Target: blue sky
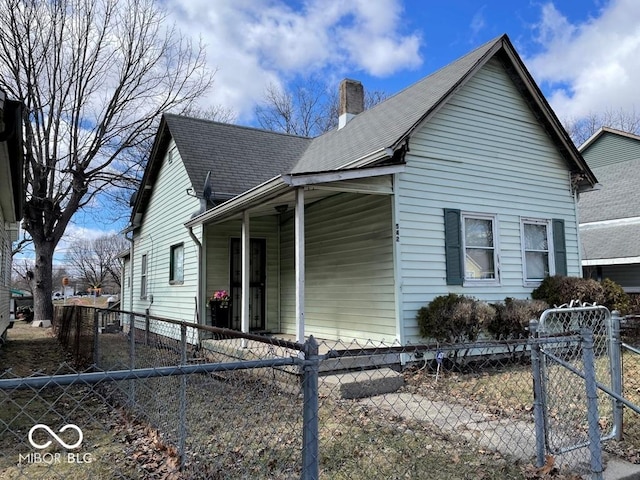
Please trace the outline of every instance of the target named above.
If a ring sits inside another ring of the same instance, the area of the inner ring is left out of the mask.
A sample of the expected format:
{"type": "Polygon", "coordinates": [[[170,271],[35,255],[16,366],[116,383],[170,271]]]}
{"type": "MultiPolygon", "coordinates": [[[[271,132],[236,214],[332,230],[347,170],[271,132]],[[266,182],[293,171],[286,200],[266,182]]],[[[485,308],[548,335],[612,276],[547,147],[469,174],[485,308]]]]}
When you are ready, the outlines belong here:
{"type": "MultiPolygon", "coordinates": [[[[234,111],[240,124],[254,125],[253,111],[270,83],[284,87],[298,76],[318,76],[335,85],[345,77],[361,80],[366,89],[395,93],[489,40],[507,33],[560,119],[575,119],[605,110],[634,109],[640,99],[640,0],[559,0],[555,1],[501,0],[303,0],[162,0],[170,19],[185,34],[201,39],[206,44],[209,69],[216,70],[214,88],[202,105],[222,105],[234,111]]],[[[113,233],[125,227],[126,220],[97,226],[89,215],[79,215],[68,231],[69,238],[96,236],[107,231],[113,233]]]]}
{"type": "Polygon", "coordinates": [[[470,0],[325,0],[290,1],[276,0],[164,0],[171,17],[183,31],[200,36],[207,45],[209,67],[217,70],[214,88],[207,101],[229,107],[237,113],[239,123],[251,124],[253,108],[269,83],[284,85],[297,75],[319,75],[336,84],[345,77],[361,80],[366,88],[395,93],[492,38],[507,33],[560,118],[575,118],[604,109],[626,107],[637,102],[640,71],[640,3],[636,0],[559,0],[551,2],[522,0],[499,0],[482,2],[470,0]]]}

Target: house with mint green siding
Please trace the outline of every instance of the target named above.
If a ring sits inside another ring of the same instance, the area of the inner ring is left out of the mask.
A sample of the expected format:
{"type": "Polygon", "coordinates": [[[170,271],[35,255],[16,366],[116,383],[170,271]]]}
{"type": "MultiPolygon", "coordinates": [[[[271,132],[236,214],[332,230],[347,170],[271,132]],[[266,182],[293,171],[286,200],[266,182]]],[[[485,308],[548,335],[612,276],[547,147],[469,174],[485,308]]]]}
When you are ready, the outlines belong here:
{"type": "Polygon", "coordinates": [[[599,180],[598,188],[579,196],[579,225],[581,241],[583,273],[585,277],[601,280],[608,278],[622,286],[627,293],[640,293],[640,207],[640,136],[606,127],[602,127],[579,148],[585,160],[599,180]]]}
{"type": "Polygon", "coordinates": [[[248,332],[268,332],[302,339],[311,335],[321,339],[366,340],[407,343],[420,341],[415,312],[437,296],[453,292],[495,302],[509,297],[526,298],[545,276],[555,274],[582,275],[576,204],[578,193],[593,188],[596,179],[556,117],[506,35],[489,42],[370,109],[363,110],[363,87],[358,81],[346,80],[341,83],[339,128],[313,139],[168,114],[163,115],[140,189],[133,200],[130,231],[132,239],[123,294],[123,308],[172,318],[222,326],[248,332]],[[208,299],[221,289],[229,293],[229,308],[222,313],[208,299]]]}

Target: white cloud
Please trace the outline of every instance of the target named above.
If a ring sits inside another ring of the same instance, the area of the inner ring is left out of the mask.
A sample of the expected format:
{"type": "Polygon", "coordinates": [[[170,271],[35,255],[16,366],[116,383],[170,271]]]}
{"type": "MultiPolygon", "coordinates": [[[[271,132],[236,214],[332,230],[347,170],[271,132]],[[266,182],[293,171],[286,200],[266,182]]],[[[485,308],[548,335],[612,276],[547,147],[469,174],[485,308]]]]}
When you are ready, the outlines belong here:
{"type": "Polygon", "coordinates": [[[310,0],[295,9],[283,0],[195,0],[187,2],[168,0],[167,7],[172,17],[184,33],[201,36],[207,47],[208,61],[211,68],[218,68],[210,102],[233,108],[243,120],[250,116],[255,103],[263,97],[266,86],[271,83],[280,85],[292,76],[322,73],[334,77],[359,71],[375,76],[386,76],[403,69],[418,67],[422,61],[420,54],[421,37],[415,33],[407,34],[401,31],[403,11],[400,0],[357,0],[346,2],[342,0],[310,0]]]}
{"type": "Polygon", "coordinates": [[[487,5],[483,5],[474,15],[471,21],[470,28],[473,35],[474,36],[480,33],[480,31],[484,29],[486,25],[485,14],[484,12],[487,5]]]}
{"type": "Polygon", "coordinates": [[[640,105],[640,62],[640,3],[636,0],[611,0],[602,9],[597,17],[592,18],[581,24],[573,24],[551,3],[543,5],[541,21],[537,27],[538,36],[537,40],[544,48],[543,52],[526,60],[536,80],[551,87],[550,102],[560,118],[580,118],[588,114],[608,110],[631,109],[640,105]]]}

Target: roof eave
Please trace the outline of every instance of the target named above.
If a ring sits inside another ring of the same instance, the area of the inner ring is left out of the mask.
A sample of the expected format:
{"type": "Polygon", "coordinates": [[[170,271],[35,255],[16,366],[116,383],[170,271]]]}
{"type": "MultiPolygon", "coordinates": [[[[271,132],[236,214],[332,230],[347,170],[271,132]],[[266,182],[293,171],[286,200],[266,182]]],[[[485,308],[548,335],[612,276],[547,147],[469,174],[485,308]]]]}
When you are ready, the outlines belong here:
{"type": "Polygon", "coordinates": [[[318,172],[306,174],[290,174],[280,175],[197,216],[185,223],[185,227],[190,228],[203,224],[224,221],[237,216],[243,211],[262,204],[270,200],[281,196],[297,188],[330,182],[359,179],[384,175],[390,175],[403,172],[406,168],[405,164],[394,164],[374,167],[343,170],[334,170],[326,172],[318,172]]]}
{"type": "Polygon", "coordinates": [[[267,198],[276,197],[287,191],[291,187],[284,182],[282,175],[279,175],[241,194],[236,196],[225,202],[193,218],[185,223],[185,227],[190,228],[198,225],[224,220],[238,214],[238,212],[248,208],[254,204],[263,201],[267,198]]]}
{"type": "Polygon", "coordinates": [[[505,36],[503,40],[504,51],[530,95],[530,98],[534,101],[538,111],[542,113],[550,133],[555,140],[558,147],[565,158],[571,161],[578,172],[584,175],[583,185],[587,183],[592,187],[597,183],[597,179],[582,156],[550,106],[537,84],[515,50],[509,39],[505,36]]]}
{"type": "Polygon", "coordinates": [[[170,136],[169,128],[164,116],[162,115],[147,164],[142,178],[130,216],[130,223],[133,225],[139,225],[144,209],[152,190],[152,185],[150,182],[151,177],[156,174],[161,165],[158,158],[161,148],[170,136]]]}

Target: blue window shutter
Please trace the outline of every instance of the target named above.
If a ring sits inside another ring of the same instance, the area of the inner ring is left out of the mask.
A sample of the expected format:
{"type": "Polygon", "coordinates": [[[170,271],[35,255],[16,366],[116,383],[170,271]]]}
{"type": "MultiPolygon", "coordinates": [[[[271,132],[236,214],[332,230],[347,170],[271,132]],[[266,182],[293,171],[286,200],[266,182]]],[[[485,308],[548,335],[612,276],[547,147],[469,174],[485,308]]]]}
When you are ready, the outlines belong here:
{"type": "Polygon", "coordinates": [[[463,272],[462,231],[461,232],[460,210],[454,209],[444,209],[445,233],[446,276],[447,285],[463,285],[463,281],[464,277],[463,272]]]}
{"type": "Polygon", "coordinates": [[[565,223],[563,219],[552,219],[553,243],[555,262],[555,274],[567,276],[567,257],[565,237],[565,223]]]}

